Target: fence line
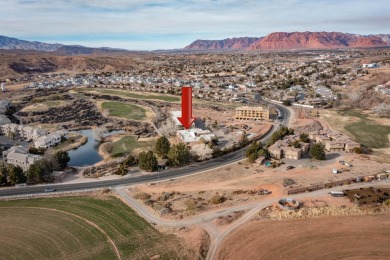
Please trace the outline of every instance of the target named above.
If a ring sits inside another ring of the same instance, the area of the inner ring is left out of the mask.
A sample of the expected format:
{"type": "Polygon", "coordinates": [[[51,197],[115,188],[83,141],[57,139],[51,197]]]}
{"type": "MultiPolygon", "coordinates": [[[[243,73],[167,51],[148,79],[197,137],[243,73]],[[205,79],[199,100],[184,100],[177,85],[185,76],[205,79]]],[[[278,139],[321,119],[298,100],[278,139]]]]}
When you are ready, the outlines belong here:
{"type": "Polygon", "coordinates": [[[377,174],[371,174],[369,175],[365,175],[354,178],[347,179],[338,181],[325,183],[316,185],[307,186],[305,187],[295,188],[287,190],[287,194],[289,195],[301,193],[314,191],[322,189],[326,189],[338,186],[348,185],[355,182],[356,179],[364,179],[364,177],[376,175],[377,174]]]}

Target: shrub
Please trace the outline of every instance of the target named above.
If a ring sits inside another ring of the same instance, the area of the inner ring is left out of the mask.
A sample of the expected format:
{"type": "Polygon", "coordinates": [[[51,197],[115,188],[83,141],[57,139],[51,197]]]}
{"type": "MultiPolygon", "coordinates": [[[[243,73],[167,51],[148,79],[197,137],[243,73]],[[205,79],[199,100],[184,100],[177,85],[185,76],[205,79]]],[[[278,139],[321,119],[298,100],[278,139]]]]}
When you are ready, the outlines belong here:
{"type": "Polygon", "coordinates": [[[146,200],[151,198],[151,195],[149,193],[143,192],[141,192],[134,195],[134,197],[135,199],[146,200]]]}
{"type": "Polygon", "coordinates": [[[223,203],[225,200],[224,196],[222,195],[217,194],[219,193],[214,193],[216,194],[212,196],[209,201],[211,204],[215,204],[214,205],[223,203]]]}
{"type": "Polygon", "coordinates": [[[194,210],[196,209],[197,201],[195,199],[191,198],[189,199],[187,199],[184,203],[185,207],[186,205],[186,210],[194,210]]]}
{"type": "Polygon", "coordinates": [[[168,200],[171,196],[172,198],[172,194],[168,192],[163,192],[162,195],[157,199],[161,201],[165,201],[168,200]]]}

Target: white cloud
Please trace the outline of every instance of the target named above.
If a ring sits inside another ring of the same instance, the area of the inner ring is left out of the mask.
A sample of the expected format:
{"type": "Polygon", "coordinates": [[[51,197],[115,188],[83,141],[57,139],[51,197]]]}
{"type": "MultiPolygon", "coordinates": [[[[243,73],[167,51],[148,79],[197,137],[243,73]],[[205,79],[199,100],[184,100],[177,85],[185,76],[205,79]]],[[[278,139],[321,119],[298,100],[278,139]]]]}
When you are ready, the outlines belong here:
{"type": "Polygon", "coordinates": [[[161,0],[148,1],[144,0],[92,0],[88,1],[78,0],[4,0],[0,12],[0,34],[29,39],[42,39],[65,42],[72,41],[79,44],[84,43],[89,46],[95,46],[99,43],[105,46],[135,48],[146,46],[151,49],[160,48],[164,46],[181,47],[198,38],[215,39],[238,36],[262,36],[274,31],[338,31],[367,34],[372,33],[388,33],[390,26],[390,7],[387,0],[366,1],[362,0],[325,0],[315,1],[293,0],[258,1],[252,0],[179,0],[175,1],[161,0]]]}

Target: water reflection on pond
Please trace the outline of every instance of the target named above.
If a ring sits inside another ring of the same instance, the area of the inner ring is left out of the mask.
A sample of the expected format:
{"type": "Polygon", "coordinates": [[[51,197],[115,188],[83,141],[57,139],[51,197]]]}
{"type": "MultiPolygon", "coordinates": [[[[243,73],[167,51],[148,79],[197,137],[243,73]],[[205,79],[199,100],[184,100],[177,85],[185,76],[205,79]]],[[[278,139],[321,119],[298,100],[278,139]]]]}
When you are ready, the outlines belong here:
{"type": "MultiPolygon", "coordinates": [[[[81,146],[75,150],[68,151],[70,158],[69,166],[87,166],[92,165],[99,162],[103,160],[103,158],[98,151],[100,142],[97,140],[95,140],[94,132],[91,128],[87,130],[73,131],[70,132],[73,133],[80,134],[86,136],[88,140],[87,143],[81,146]]],[[[105,137],[116,134],[124,133],[124,130],[116,130],[104,134],[103,137],[105,137]]]]}

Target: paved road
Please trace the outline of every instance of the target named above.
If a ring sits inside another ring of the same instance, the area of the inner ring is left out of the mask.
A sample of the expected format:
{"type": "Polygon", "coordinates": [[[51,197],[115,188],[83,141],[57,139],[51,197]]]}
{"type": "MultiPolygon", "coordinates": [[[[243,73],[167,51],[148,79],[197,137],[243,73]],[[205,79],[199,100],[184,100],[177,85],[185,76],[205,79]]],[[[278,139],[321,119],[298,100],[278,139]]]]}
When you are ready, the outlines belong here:
{"type": "MultiPolygon", "coordinates": [[[[46,187],[53,186],[57,192],[72,191],[83,190],[107,187],[113,187],[143,183],[151,182],[161,180],[165,180],[189,175],[227,165],[242,160],[245,153],[246,148],[244,148],[217,158],[202,162],[193,164],[180,168],[172,168],[164,171],[158,174],[157,173],[133,177],[127,177],[113,180],[95,181],[81,183],[63,184],[43,185],[9,188],[0,190],[0,196],[6,196],[25,195],[42,193],[46,187]]],[[[290,111],[285,107],[278,104],[271,104],[279,109],[281,118],[280,124],[287,125],[289,124],[291,115],[290,111]]],[[[274,127],[261,141],[266,143],[272,134],[279,127],[274,127]]],[[[262,102],[268,102],[263,100],[262,102]]]]}

